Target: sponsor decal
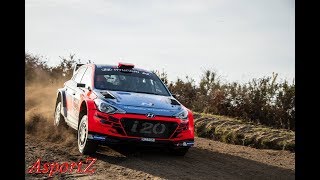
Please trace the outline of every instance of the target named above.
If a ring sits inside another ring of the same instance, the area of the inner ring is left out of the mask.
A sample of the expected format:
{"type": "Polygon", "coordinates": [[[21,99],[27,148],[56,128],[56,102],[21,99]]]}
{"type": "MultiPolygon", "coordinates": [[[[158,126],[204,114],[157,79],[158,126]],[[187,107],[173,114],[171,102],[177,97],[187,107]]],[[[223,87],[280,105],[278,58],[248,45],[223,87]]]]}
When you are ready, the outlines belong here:
{"type": "MultiPolygon", "coordinates": [[[[110,71],[125,72],[136,73],[140,74],[140,71],[131,69],[124,69],[110,68],[102,68],[99,70],[104,71],[110,71]]],[[[146,73],[141,73],[144,74],[149,75],[146,73]]]]}
{"type": "Polygon", "coordinates": [[[92,139],[97,140],[105,140],[105,137],[96,135],[92,137],[94,138],[92,139]]]}
{"type": "Polygon", "coordinates": [[[141,74],[149,76],[151,75],[151,73],[142,71],[140,71],[132,69],[125,69],[119,68],[121,69],[115,68],[100,68],[101,71],[108,72],[114,71],[121,72],[127,72],[141,74]]]}
{"type": "Polygon", "coordinates": [[[96,135],[88,134],[88,137],[86,138],[93,140],[98,140],[102,141],[106,140],[106,137],[104,136],[96,135]]]}
{"type": "Polygon", "coordinates": [[[150,142],[155,142],[155,138],[141,138],[141,141],[150,142]]]}
{"type": "Polygon", "coordinates": [[[142,72],[142,74],[149,76],[150,76],[150,73],[146,72],[142,72]]]}
{"type": "Polygon", "coordinates": [[[48,174],[48,177],[52,177],[55,175],[60,174],[64,174],[69,173],[69,174],[73,173],[84,174],[92,174],[96,171],[93,167],[93,166],[97,159],[95,158],[88,157],[85,162],[79,161],[78,163],[74,162],[64,162],[60,163],[56,162],[46,162],[42,165],[41,160],[39,157],[37,160],[27,171],[28,174],[48,174]]]}
{"type": "Polygon", "coordinates": [[[194,142],[184,142],[180,143],[177,143],[176,146],[193,146],[194,144],[194,142]]]}
{"type": "Polygon", "coordinates": [[[113,69],[109,68],[101,68],[101,71],[111,71],[113,69]]]}
{"type": "Polygon", "coordinates": [[[143,102],[142,104],[141,102],[141,105],[146,106],[153,106],[155,104],[151,103],[147,103],[143,102]]]}

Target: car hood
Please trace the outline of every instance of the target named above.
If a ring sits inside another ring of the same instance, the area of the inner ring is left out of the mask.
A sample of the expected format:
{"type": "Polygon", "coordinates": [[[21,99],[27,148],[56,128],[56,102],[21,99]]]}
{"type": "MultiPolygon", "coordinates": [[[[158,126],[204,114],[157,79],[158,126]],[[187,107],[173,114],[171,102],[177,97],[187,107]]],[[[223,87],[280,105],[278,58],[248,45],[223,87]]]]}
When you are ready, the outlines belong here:
{"type": "Polygon", "coordinates": [[[106,101],[126,111],[127,113],[142,114],[152,113],[156,115],[167,116],[172,116],[182,110],[182,105],[176,100],[170,96],[164,96],[151,94],[137,93],[132,92],[112,91],[100,91],[106,101]]]}

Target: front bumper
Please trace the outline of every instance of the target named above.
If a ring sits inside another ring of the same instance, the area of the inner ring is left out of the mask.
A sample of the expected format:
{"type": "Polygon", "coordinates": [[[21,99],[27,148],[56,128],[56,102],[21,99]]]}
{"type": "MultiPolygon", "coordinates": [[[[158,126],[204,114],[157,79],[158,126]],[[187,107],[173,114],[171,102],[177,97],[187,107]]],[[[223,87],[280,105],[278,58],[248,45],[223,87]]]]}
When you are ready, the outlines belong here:
{"type": "Polygon", "coordinates": [[[187,139],[178,141],[166,140],[159,139],[153,138],[141,138],[143,137],[138,138],[134,138],[130,137],[124,138],[115,137],[97,133],[89,132],[88,138],[89,140],[98,142],[98,143],[103,145],[118,144],[131,144],[149,146],[160,146],[179,147],[190,147],[194,145],[194,139],[187,139]],[[154,141],[151,140],[155,139],[154,140],[154,141]]]}
{"type": "Polygon", "coordinates": [[[172,117],[161,117],[159,116],[151,119],[146,117],[145,115],[137,114],[111,114],[102,113],[95,109],[93,109],[88,112],[89,132],[88,139],[99,142],[101,144],[120,144],[124,143],[126,144],[130,143],[156,146],[160,145],[171,146],[194,146],[194,125],[192,113],[187,121],[183,121],[179,119],[172,117]],[[170,136],[164,137],[147,137],[142,135],[140,136],[133,134],[128,133],[123,124],[122,120],[127,118],[136,119],[143,121],[150,121],[173,122],[177,124],[177,126],[170,134],[170,136]]]}

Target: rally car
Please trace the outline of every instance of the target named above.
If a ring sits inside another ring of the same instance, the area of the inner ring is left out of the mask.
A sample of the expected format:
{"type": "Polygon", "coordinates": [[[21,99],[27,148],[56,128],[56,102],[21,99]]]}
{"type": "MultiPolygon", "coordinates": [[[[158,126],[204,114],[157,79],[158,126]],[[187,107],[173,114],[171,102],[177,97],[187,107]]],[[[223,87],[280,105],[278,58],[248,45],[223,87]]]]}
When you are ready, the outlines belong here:
{"type": "Polygon", "coordinates": [[[54,117],[54,125],[58,127],[65,125],[77,130],[78,148],[82,154],[91,154],[96,152],[98,145],[119,144],[136,144],[156,146],[162,146],[167,148],[176,155],[184,156],[190,147],[194,145],[194,121],[192,112],[181,104],[169,90],[155,73],[143,69],[135,68],[133,64],[123,63],[116,65],[84,64],[76,64],[74,68],[73,77],[64,83],[64,87],[57,90],[57,94],[54,117]]]}

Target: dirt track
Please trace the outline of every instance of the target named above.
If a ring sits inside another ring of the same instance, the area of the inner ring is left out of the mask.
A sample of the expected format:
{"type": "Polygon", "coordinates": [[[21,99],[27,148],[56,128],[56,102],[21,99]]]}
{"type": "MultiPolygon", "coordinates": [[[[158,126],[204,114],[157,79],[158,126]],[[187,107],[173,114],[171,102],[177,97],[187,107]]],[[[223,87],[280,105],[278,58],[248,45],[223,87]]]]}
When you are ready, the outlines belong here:
{"type": "MultiPolygon", "coordinates": [[[[92,175],[74,174],[76,173],[69,174],[55,175],[54,178],[79,179],[182,179],[294,179],[295,171],[295,154],[287,151],[262,150],[236,145],[232,145],[201,138],[195,138],[195,147],[191,148],[185,157],[177,157],[173,156],[161,149],[138,148],[129,150],[128,147],[102,147],[94,157],[98,159],[94,166],[96,172],[92,175]]],[[[81,156],[77,149],[75,131],[70,130],[58,131],[52,127],[52,119],[54,103],[54,98],[48,99],[48,97],[55,97],[56,86],[51,85],[42,88],[34,87],[26,87],[26,138],[25,147],[26,163],[25,161],[26,171],[40,157],[43,165],[44,162],[73,162],[84,161],[89,156],[81,156]],[[41,99],[33,96],[45,97],[41,99]]],[[[48,174],[26,174],[26,179],[47,178],[48,174]]]]}
{"type": "MultiPolygon", "coordinates": [[[[201,138],[196,138],[196,146],[191,149],[185,157],[178,157],[172,156],[164,151],[151,149],[142,149],[127,151],[124,148],[115,150],[108,147],[102,147],[98,153],[94,156],[98,159],[94,166],[96,172],[92,175],[71,174],[59,175],[55,176],[69,178],[75,177],[83,179],[173,179],[294,179],[294,154],[286,151],[260,150],[247,147],[226,144],[201,138]]],[[[69,147],[62,147],[57,144],[35,141],[33,137],[27,135],[26,142],[26,166],[31,166],[39,156],[42,161],[57,162],[85,161],[87,156],[81,156],[74,147],[76,147],[76,143],[69,147]]],[[[27,174],[26,177],[28,179],[48,177],[48,174],[32,175],[27,174]]]]}

